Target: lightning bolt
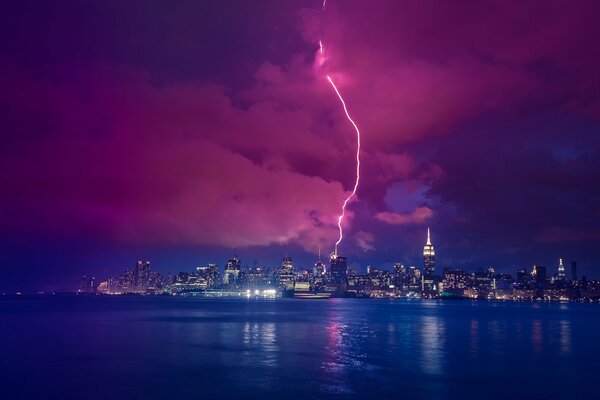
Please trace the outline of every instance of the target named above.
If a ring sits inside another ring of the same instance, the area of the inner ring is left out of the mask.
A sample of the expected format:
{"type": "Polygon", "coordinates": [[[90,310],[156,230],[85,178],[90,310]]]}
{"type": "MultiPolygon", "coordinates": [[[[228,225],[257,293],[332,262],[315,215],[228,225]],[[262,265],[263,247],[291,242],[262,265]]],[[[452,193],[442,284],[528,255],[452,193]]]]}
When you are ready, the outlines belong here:
{"type": "Polygon", "coordinates": [[[353,190],[349,196],[343,201],[342,212],[338,217],[339,238],[335,245],[334,255],[337,255],[337,249],[343,238],[342,222],[345,215],[346,206],[349,202],[356,194],[360,179],[360,159],[361,137],[360,131],[357,125],[351,117],[348,111],[346,103],[343,97],[331,77],[327,74],[327,79],[337,95],[340,101],[347,119],[353,126],[357,136],[356,165],[356,178],[353,190]]]}
{"type": "MultiPolygon", "coordinates": [[[[334,256],[337,256],[338,245],[340,244],[343,239],[343,232],[342,223],[345,216],[346,207],[350,201],[356,194],[360,179],[360,160],[361,138],[361,134],[359,128],[352,118],[349,112],[345,101],[330,75],[325,76],[336,94],[343,108],[346,117],[353,127],[356,133],[357,140],[356,157],[356,177],[353,189],[349,196],[344,200],[341,213],[338,217],[338,221],[339,237],[336,243],[335,243],[334,256]]],[[[319,40],[319,50],[321,55],[320,64],[321,66],[324,62],[324,46],[322,40],[319,40]]],[[[322,6],[323,10],[325,10],[327,0],[324,0],[322,6]]]]}

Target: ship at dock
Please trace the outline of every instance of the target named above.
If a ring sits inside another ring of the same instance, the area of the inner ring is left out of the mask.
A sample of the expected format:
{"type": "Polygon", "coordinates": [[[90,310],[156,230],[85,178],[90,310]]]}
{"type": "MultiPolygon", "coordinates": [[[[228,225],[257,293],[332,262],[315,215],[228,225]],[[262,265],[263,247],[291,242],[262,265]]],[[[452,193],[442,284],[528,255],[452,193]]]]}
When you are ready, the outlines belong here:
{"type": "Polygon", "coordinates": [[[294,286],[294,290],[293,297],[299,299],[327,299],[331,297],[331,292],[319,291],[313,289],[308,282],[296,282],[294,286]]]}

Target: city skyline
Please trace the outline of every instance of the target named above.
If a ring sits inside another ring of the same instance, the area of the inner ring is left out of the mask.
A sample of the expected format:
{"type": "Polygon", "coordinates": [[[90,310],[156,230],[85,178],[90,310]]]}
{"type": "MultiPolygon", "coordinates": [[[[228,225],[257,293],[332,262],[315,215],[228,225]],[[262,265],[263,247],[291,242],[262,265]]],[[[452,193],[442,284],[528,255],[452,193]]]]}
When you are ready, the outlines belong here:
{"type": "Polygon", "coordinates": [[[497,272],[492,265],[471,272],[459,267],[443,267],[439,273],[436,269],[435,252],[430,230],[428,226],[421,266],[406,265],[402,262],[395,263],[392,271],[369,265],[366,272],[349,267],[346,257],[334,251],[329,255],[329,266],[324,262],[319,251],[317,260],[312,267],[294,264],[292,257],[285,256],[278,266],[259,265],[256,261],[252,267],[238,258],[237,251],[221,268],[216,262],[196,267],[193,271],[180,271],[163,275],[150,269],[150,261],[138,261],[134,267],[116,276],[99,278],[84,275],[77,290],[71,293],[94,294],[190,295],[206,297],[289,297],[312,298],[344,297],[433,298],[464,298],[488,300],[594,300],[600,297],[600,281],[578,276],[576,261],[572,261],[568,277],[562,257],[558,261],[556,268],[537,265],[516,268],[516,274],[497,272]]]}
{"type": "Polygon", "coordinates": [[[600,276],[600,153],[600,87],[596,78],[600,65],[596,1],[569,4],[542,1],[475,4],[465,2],[329,1],[326,8],[318,0],[261,0],[255,3],[235,1],[221,3],[187,2],[178,8],[157,1],[147,5],[109,1],[92,5],[37,1],[7,4],[0,39],[0,71],[6,83],[0,96],[2,145],[0,149],[0,291],[47,291],[72,285],[73,276],[118,273],[130,260],[147,259],[169,272],[229,258],[233,246],[251,264],[275,265],[288,253],[300,264],[311,265],[318,248],[329,254],[338,238],[338,219],[343,199],[349,199],[339,251],[351,266],[365,270],[368,264],[389,269],[399,260],[419,266],[423,232],[430,225],[435,233],[436,265],[473,269],[490,265],[507,274],[520,265],[553,265],[556,259],[577,260],[579,275],[600,276]],[[355,184],[357,141],[346,110],[361,128],[361,180],[355,196],[349,197],[355,184]],[[337,93],[342,93],[348,109],[342,109],[337,93]]]}
{"type": "MultiPolygon", "coordinates": [[[[562,262],[565,257],[560,256],[547,263],[536,262],[532,263],[517,263],[509,267],[499,268],[491,262],[487,263],[466,265],[445,263],[444,258],[436,262],[436,254],[431,236],[431,228],[427,226],[425,242],[420,253],[411,257],[400,257],[382,264],[366,263],[363,267],[350,259],[348,263],[348,269],[360,273],[368,272],[370,267],[382,271],[393,272],[398,264],[406,264],[406,267],[415,267],[425,276],[435,276],[445,269],[455,269],[473,272],[480,269],[495,268],[500,272],[512,275],[520,269],[535,270],[536,265],[558,273],[562,262]],[[431,271],[428,275],[425,271],[431,271]]],[[[155,271],[170,276],[174,276],[178,273],[214,264],[223,275],[223,279],[227,275],[228,265],[236,259],[238,271],[242,268],[247,268],[259,266],[263,268],[279,268],[283,254],[283,260],[296,260],[294,269],[299,270],[310,270],[318,263],[323,261],[320,247],[311,259],[310,253],[301,258],[291,257],[289,252],[284,251],[279,255],[271,255],[273,262],[259,262],[256,257],[240,255],[240,249],[234,247],[230,249],[230,254],[220,257],[199,256],[196,262],[186,263],[176,266],[169,264],[154,263],[155,271]]],[[[64,279],[67,283],[58,285],[53,283],[40,287],[29,287],[25,284],[7,288],[0,287],[0,292],[6,294],[17,292],[22,293],[32,293],[73,292],[77,290],[78,286],[72,275],[64,279]]],[[[114,264],[112,268],[93,269],[88,266],[75,271],[75,277],[77,272],[81,272],[84,278],[93,278],[98,283],[108,276],[113,275],[126,268],[127,262],[122,261],[114,264]]],[[[587,276],[579,267],[576,273],[590,279],[599,278],[594,275],[587,276]]],[[[575,256],[567,260],[569,264],[577,262],[575,256]]],[[[150,263],[147,257],[135,263],[150,263]]],[[[340,253],[345,263],[348,257],[340,253]]],[[[329,257],[333,258],[336,254],[332,251],[329,257]]],[[[329,270],[326,261],[325,268],[329,270]]],[[[566,273],[565,266],[562,271],[566,273]]],[[[49,282],[55,282],[51,278],[49,282]]]]}

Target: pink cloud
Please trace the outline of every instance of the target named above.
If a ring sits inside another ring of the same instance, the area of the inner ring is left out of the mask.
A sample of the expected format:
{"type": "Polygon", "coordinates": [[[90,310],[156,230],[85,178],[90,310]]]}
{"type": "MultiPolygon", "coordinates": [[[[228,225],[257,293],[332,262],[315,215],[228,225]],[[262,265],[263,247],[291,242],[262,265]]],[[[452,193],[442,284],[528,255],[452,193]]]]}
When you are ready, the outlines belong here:
{"type": "Polygon", "coordinates": [[[363,231],[359,231],[354,234],[357,246],[364,252],[372,251],[375,250],[374,242],[375,240],[374,234],[369,232],[363,231]]]}
{"type": "Polygon", "coordinates": [[[52,126],[40,137],[20,137],[11,132],[17,151],[6,152],[0,161],[0,177],[4,190],[2,227],[8,231],[58,235],[68,237],[85,236],[138,244],[152,243],[233,246],[247,246],[294,243],[313,248],[330,246],[337,237],[337,216],[342,199],[347,195],[339,182],[306,173],[293,165],[295,156],[318,164],[323,159],[336,159],[335,152],[327,153],[326,141],[311,128],[312,118],[302,110],[289,111],[258,102],[246,111],[235,107],[218,86],[193,84],[155,87],[135,71],[100,67],[59,85],[47,80],[39,81],[24,75],[4,94],[4,99],[42,97],[35,111],[38,120],[29,121],[30,108],[17,108],[14,125],[26,126],[28,136],[52,126]]]}
{"type": "Polygon", "coordinates": [[[412,213],[408,213],[380,212],[376,214],[376,218],[381,221],[388,223],[388,224],[399,225],[422,223],[424,222],[433,216],[433,211],[429,207],[425,206],[421,206],[416,208],[412,213]]]}

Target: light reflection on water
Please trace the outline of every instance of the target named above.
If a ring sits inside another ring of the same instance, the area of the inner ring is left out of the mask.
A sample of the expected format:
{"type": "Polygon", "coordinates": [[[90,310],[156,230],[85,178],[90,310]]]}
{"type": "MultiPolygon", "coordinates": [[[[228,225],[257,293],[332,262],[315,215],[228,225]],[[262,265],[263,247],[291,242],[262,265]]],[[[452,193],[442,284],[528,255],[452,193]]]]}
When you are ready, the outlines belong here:
{"type": "Polygon", "coordinates": [[[566,320],[562,320],[558,323],[560,323],[560,334],[561,354],[565,355],[571,352],[571,329],[570,322],[566,320]]]}
{"type": "Polygon", "coordinates": [[[531,344],[535,353],[541,353],[543,349],[543,341],[544,339],[543,334],[544,334],[541,320],[535,318],[532,322],[531,344]]]}
{"type": "Polygon", "coordinates": [[[479,326],[479,321],[473,318],[470,323],[470,352],[471,356],[477,356],[479,352],[480,341],[479,326]]]}
{"type": "Polygon", "coordinates": [[[418,398],[475,399],[485,392],[488,399],[510,399],[517,387],[524,398],[552,398],[583,388],[599,367],[600,347],[594,333],[600,328],[600,313],[597,306],[528,303],[516,304],[491,304],[484,302],[421,302],[354,300],[248,302],[226,301],[177,301],[169,299],[74,299],[66,307],[63,303],[40,304],[40,312],[30,305],[15,309],[4,306],[3,325],[12,328],[0,330],[0,372],[7,383],[0,390],[0,398],[61,398],[60,393],[108,393],[147,387],[148,377],[152,377],[152,392],[144,393],[143,398],[282,398],[286,400],[314,398],[418,398]],[[542,381],[558,371],[562,377],[551,385],[531,385],[531,381],[542,381]],[[35,376],[38,387],[29,385],[24,377],[35,376]],[[20,393],[2,393],[13,388],[20,393]]]}
{"type": "Polygon", "coordinates": [[[443,319],[433,316],[423,316],[421,324],[421,355],[420,362],[422,371],[428,374],[441,374],[443,370],[445,354],[445,329],[443,319]]]}
{"type": "Polygon", "coordinates": [[[255,323],[246,322],[243,327],[243,341],[244,347],[242,361],[243,366],[252,366],[272,368],[277,367],[277,358],[279,347],[277,344],[276,323],[255,323]]]}

